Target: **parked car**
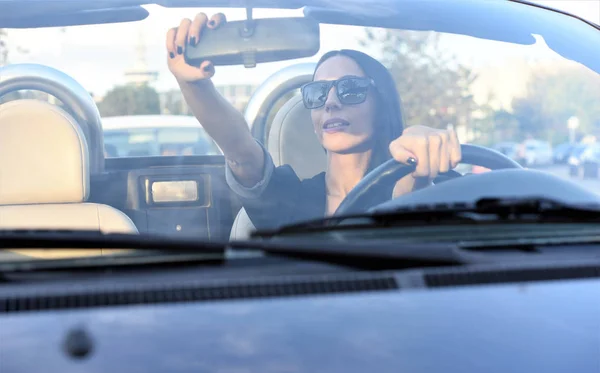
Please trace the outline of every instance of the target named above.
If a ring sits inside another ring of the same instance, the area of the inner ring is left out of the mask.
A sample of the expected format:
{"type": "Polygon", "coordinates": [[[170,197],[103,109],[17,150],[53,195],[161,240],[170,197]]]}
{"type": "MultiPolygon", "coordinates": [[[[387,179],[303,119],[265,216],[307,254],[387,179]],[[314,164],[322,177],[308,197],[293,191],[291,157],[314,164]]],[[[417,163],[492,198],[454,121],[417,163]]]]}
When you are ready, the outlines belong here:
{"type": "Polygon", "coordinates": [[[553,162],[556,164],[564,164],[568,162],[569,156],[576,145],[571,143],[562,143],[554,147],[553,152],[553,162]]]}
{"type": "Polygon", "coordinates": [[[112,157],[195,155],[219,155],[223,153],[194,117],[179,115],[137,115],[135,116],[120,116],[103,118],[102,123],[104,135],[105,151],[105,157],[112,157]]]}
{"type": "Polygon", "coordinates": [[[600,165],[600,144],[592,144],[587,146],[581,155],[580,159],[581,163],[580,167],[582,168],[583,174],[583,178],[598,178],[598,172],[600,165]]]}
{"type": "Polygon", "coordinates": [[[516,142],[502,142],[495,145],[494,149],[498,151],[512,159],[516,159],[517,157],[517,149],[519,144],[516,142]]]}
{"type": "Polygon", "coordinates": [[[577,144],[573,149],[570,154],[568,158],[569,174],[572,177],[579,177],[581,169],[582,162],[582,158],[581,160],[583,154],[589,146],[585,144],[577,144]]]}
{"type": "Polygon", "coordinates": [[[543,166],[551,164],[553,159],[552,148],[548,142],[544,141],[531,139],[526,141],[520,145],[521,149],[517,148],[517,159],[522,165],[527,167],[538,166],[543,166]]]}

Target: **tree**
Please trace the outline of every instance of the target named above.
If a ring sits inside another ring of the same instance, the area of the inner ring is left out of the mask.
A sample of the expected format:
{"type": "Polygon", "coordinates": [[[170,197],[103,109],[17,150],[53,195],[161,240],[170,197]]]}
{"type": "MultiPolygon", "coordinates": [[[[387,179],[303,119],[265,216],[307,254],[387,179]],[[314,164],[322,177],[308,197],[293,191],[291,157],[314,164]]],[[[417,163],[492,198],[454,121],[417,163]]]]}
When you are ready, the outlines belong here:
{"type": "Polygon", "coordinates": [[[4,29],[0,29],[0,66],[2,66],[7,63],[8,57],[8,49],[6,39],[7,35],[5,30],[4,29]]]}
{"type": "Polygon", "coordinates": [[[597,74],[581,67],[562,67],[552,72],[538,72],[533,75],[527,86],[526,94],[522,97],[515,98],[512,103],[513,114],[519,124],[521,135],[530,135],[547,139],[554,142],[565,141],[568,137],[567,120],[574,115],[580,120],[580,132],[587,134],[600,135],[600,79],[597,74]]]}
{"type": "Polygon", "coordinates": [[[470,142],[486,146],[492,146],[498,142],[511,141],[519,137],[519,126],[518,122],[512,113],[502,108],[502,106],[497,100],[493,92],[489,92],[485,101],[473,114],[470,126],[472,133],[472,138],[470,142]]]}
{"type": "Polygon", "coordinates": [[[106,117],[112,116],[129,115],[160,114],[160,103],[159,96],[155,89],[147,85],[135,86],[137,85],[125,85],[118,86],[109,91],[98,105],[101,116],[106,117]]]}
{"type": "Polygon", "coordinates": [[[167,91],[162,93],[162,109],[163,113],[167,114],[176,115],[191,115],[191,111],[187,105],[180,90],[179,89],[167,91]]]}
{"type": "MultiPolygon", "coordinates": [[[[6,29],[0,29],[0,67],[9,63],[9,48],[7,40],[8,36],[6,29]]],[[[0,104],[10,101],[20,99],[25,95],[20,92],[11,92],[1,97],[0,98],[0,104]]],[[[20,53],[29,53],[26,49],[17,46],[16,51],[20,53]]]]}
{"type": "MultiPolygon", "coordinates": [[[[8,32],[4,29],[0,29],[0,66],[6,65],[9,61],[9,46],[7,41],[8,37],[8,32]]],[[[23,54],[27,54],[28,50],[22,47],[17,45],[18,46],[13,46],[13,51],[23,54]]]]}
{"type": "MultiPolygon", "coordinates": [[[[5,29],[0,29],[0,67],[4,65],[8,62],[8,47],[6,39],[7,39],[7,34],[5,29]]],[[[12,92],[8,94],[0,97],[0,104],[10,101],[15,100],[20,98],[22,96],[17,92],[12,92]]]]}
{"type": "Polygon", "coordinates": [[[408,125],[417,124],[440,128],[446,128],[449,123],[455,126],[467,126],[470,121],[471,115],[477,106],[470,92],[470,86],[476,77],[471,70],[457,62],[454,56],[445,52],[439,47],[440,37],[439,33],[429,32],[419,32],[399,30],[386,30],[376,31],[368,30],[364,45],[373,45],[380,46],[382,61],[388,68],[394,78],[401,97],[405,119],[408,125]]]}

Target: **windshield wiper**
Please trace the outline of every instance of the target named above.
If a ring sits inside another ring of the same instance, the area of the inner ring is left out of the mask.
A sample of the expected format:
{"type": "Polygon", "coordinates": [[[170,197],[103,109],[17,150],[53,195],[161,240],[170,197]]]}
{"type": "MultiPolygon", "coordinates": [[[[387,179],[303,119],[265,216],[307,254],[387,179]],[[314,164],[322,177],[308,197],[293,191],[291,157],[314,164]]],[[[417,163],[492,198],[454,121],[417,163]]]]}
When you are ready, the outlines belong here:
{"type": "Polygon", "coordinates": [[[272,230],[259,230],[253,233],[252,237],[268,238],[290,234],[368,228],[397,227],[430,224],[468,224],[522,222],[563,222],[567,223],[582,222],[600,222],[600,206],[593,204],[581,205],[569,204],[545,198],[484,198],[473,204],[460,203],[452,204],[421,205],[374,211],[366,213],[331,217],[288,225],[272,230]]]}
{"type": "Polygon", "coordinates": [[[19,260],[7,262],[0,262],[0,276],[7,273],[99,268],[103,269],[112,266],[136,266],[154,264],[171,264],[190,265],[195,263],[224,262],[228,260],[227,251],[256,252],[260,254],[343,265],[363,269],[383,269],[417,267],[437,265],[455,265],[481,261],[488,262],[492,260],[479,257],[470,260],[456,245],[447,243],[417,243],[403,244],[373,241],[367,245],[356,243],[304,242],[282,242],[275,240],[264,241],[258,240],[223,242],[208,242],[190,238],[174,239],[163,236],[120,234],[100,234],[94,231],[62,231],[28,230],[26,231],[0,231],[0,250],[31,249],[41,248],[66,250],[97,249],[118,249],[146,251],[148,255],[132,255],[120,254],[79,258],[70,258],[46,260],[19,260]]]}
{"type": "MultiPolygon", "coordinates": [[[[282,239],[214,242],[202,241],[193,238],[175,239],[163,236],[120,234],[100,234],[96,232],[74,231],[0,231],[0,248],[5,250],[41,248],[67,250],[96,249],[125,249],[143,251],[145,255],[112,254],[105,256],[43,260],[20,260],[0,263],[0,283],[4,276],[12,273],[100,269],[105,270],[112,267],[159,265],[174,265],[221,264],[229,261],[228,252],[252,252],[264,255],[325,263],[369,270],[398,269],[490,263],[511,260],[521,262],[549,256],[530,255],[538,251],[537,246],[591,245],[597,248],[600,237],[580,237],[576,240],[533,242],[518,240],[502,244],[502,253],[495,253],[495,247],[486,244],[473,246],[455,242],[397,242],[393,240],[379,239],[364,241],[296,240],[282,239]]],[[[598,256],[598,250],[587,251],[586,255],[598,256]]]]}

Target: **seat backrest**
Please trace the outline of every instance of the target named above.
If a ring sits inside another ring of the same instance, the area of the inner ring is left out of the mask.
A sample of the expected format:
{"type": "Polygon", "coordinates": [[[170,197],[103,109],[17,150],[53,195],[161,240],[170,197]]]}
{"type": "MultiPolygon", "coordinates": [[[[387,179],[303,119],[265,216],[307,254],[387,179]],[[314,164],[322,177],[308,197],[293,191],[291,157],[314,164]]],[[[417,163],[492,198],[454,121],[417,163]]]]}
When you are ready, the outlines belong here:
{"type": "Polygon", "coordinates": [[[125,214],[109,206],[90,203],[86,203],[89,195],[90,181],[89,158],[87,143],[84,134],[76,121],[60,107],[36,100],[17,100],[0,105],[0,229],[51,229],[88,230],[99,231],[103,233],[138,233],[135,225],[125,214]]]}
{"type": "MultiPolygon", "coordinates": [[[[304,107],[301,96],[297,95],[284,104],[274,118],[270,129],[266,147],[273,159],[275,166],[287,164],[292,167],[300,179],[310,178],[326,169],[326,153],[315,134],[309,110],[304,107]]],[[[242,207],[235,220],[230,235],[230,240],[238,240],[247,239],[251,231],[255,229],[246,212],[242,207]]]]}
{"type": "Polygon", "coordinates": [[[267,144],[267,149],[271,155],[276,166],[287,164],[291,166],[299,177],[301,179],[309,178],[325,170],[326,166],[326,153],[315,134],[311,118],[310,111],[304,107],[301,95],[296,95],[283,105],[274,118],[273,122],[270,129],[267,144]]]}

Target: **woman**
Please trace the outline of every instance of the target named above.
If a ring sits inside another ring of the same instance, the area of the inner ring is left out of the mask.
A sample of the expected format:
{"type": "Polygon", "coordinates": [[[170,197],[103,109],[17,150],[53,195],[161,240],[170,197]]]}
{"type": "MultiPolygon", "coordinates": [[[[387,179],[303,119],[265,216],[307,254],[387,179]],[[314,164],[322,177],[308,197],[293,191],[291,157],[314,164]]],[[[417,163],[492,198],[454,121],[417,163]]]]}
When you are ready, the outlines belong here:
{"type": "Polygon", "coordinates": [[[312,82],[302,88],[304,105],[310,109],[315,132],[327,153],[327,170],[311,179],[301,181],[289,166],[274,167],[272,160],[261,144],[254,140],[242,115],[217,92],[210,79],[216,72],[209,60],[197,67],[188,65],[182,57],[187,44],[195,45],[199,39],[203,28],[216,28],[226,21],[223,14],[216,14],[210,19],[201,12],[192,20],[184,19],[179,26],[168,31],[166,41],[169,68],[176,78],[186,101],[193,113],[209,134],[220,145],[227,161],[226,173],[228,184],[239,195],[250,218],[257,228],[271,228],[278,225],[317,218],[333,214],[348,192],[372,169],[392,157],[401,163],[416,164],[415,172],[399,181],[392,190],[381,190],[371,203],[379,203],[428,185],[440,173],[455,167],[461,159],[460,145],[454,130],[439,130],[421,126],[404,127],[400,107],[400,101],[393,79],[386,68],[376,60],[358,51],[332,51],[323,56],[319,62],[312,82]]]}

